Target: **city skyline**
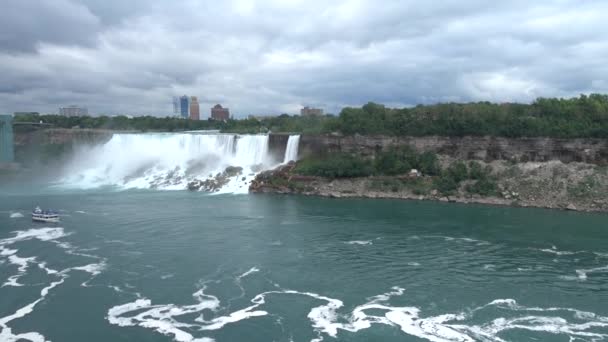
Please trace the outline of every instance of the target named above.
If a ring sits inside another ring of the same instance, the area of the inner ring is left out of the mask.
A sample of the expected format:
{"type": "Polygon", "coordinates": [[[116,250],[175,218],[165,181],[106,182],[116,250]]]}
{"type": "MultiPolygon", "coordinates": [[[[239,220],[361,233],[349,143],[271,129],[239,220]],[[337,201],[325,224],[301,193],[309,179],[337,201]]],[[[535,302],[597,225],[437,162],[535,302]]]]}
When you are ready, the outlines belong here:
{"type": "Polygon", "coordinates": [[[87,107],[91,113],[168,116],[173,110],[167,99],[176,94],[204,94],[199,106],[209,108],[218,103],[228,103],[234,116],[239,118],[258,113],[298,113],[303,106],[324,108],[327,113],[338,113],[344,106],[357,106],[372,101],[395,107],[454,101],[530,102],[538,97],[567,97],[591,93],[608,93],[608,71],[603,60],[608,53],[608,38],[597,34],[608,29],[602,14],[608,11],[608,3],[596,0],[581,2],[575,0],[526,2],[514,0],[497,3],[473,0],[430,3],[386,0],[381,6],[370,0],[341,0],[328,4],[324,2],[228,1],[210,5],[203,1],[168,3],[161,0],[121,2],[114,0],[60,0],[51,2],[9,1],[0,14],[0,29],[11,34],[0,38],[0,73],[3,77],[0,93],[0,112],[31,111],[52,113],[65,104],[76,103],[87,107]],[[19,20],[23,12],[36,20],[19,20]]]}

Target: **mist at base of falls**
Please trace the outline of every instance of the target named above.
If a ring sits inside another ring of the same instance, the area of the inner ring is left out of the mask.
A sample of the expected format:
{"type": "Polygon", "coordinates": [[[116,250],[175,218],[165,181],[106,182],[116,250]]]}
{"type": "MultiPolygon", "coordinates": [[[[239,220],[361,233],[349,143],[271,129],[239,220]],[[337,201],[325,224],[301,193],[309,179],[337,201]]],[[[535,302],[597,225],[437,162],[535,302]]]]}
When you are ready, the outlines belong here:
{"type": "Polygon", "coordinates": [[[67,163],[60,184],[66,187],[87,189],[108,186],[124,189],[141,189],[186,190],[190,182],[209,180],[213,182],[221,179],[211,191],[221,193],[247,193],[249,185],[257,173],[276,167],[284,161],[297,160],[299,136],[290,136],[283,156],[273,156],[269,151],[269,135],[161,133],[153,134],[116,134],[105,144],[92,147],[84,147],[78,150],[71,161],[67,163]]]}

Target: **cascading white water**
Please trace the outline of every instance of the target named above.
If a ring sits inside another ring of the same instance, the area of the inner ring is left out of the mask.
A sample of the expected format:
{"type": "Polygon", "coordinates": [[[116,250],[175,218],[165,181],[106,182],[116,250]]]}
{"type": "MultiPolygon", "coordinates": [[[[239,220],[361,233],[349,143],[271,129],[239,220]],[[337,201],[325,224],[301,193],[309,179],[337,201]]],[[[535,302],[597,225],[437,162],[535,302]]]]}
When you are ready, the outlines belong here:
{"type": "Polygon", "coordinates": [[[287,163],[291,161],[297,161],[298,157],[298,151],[299,147],[300,135],[291,135],[288,140],[285,152],[283,163],[287,163]]]}
{"type": "Polygon", "coordinates": [[[82,150],[76,153],[74,160],[66,168],[66,177],[61,181],[64,185],[82,188],[94,188],[104,186],[116,186],[122,188],[152,188],[168,190],[182,190],[187,188],[190,182],[199,180],[216,179],[230,167],[242,168],[237,175],[232,174],[228,177],[221,176],[225,180],[214,191],[222,193],[246,193],[250,182],[258,172],[273,167],[279,163],[269,153],[269,136],[263,135],[198,134],[116,134],[106,144],[82,150]]]}

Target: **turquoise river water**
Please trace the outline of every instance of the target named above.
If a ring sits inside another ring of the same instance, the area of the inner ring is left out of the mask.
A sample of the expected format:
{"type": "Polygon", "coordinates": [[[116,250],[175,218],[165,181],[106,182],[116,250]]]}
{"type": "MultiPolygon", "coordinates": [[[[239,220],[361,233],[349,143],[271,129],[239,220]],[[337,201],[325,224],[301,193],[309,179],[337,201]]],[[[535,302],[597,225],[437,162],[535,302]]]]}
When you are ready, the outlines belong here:
{"type": "Polygon", "coordinates": [[[608,341],[608,220],[606,216],[555,211],[386,200],[331,199],[266,195],[212,195],[182,191],[47,190],[41,195],[38,190],[13,186],[0,192],[0,306],[0,341],[104,342],[109,341],[525,341],[608,341]],[[36,205],[61,209],[62,221],[58,224],[33,224],[28,213],[36,205]]]}

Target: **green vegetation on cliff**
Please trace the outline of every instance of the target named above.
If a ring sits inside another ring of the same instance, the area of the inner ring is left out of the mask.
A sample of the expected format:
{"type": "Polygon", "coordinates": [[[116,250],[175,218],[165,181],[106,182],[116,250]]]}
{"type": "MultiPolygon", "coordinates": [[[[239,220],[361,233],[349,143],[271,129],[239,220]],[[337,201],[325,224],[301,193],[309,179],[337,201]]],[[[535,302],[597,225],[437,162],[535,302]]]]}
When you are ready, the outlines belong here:
{"type": "Polygon", "coordinates": [[[436,154],[430,153],[425,153],[419,154],[407,146],[402,148],[393,148],[383,152],[379,152],[374,160],[342,153],[336,153],[318,157],[306,158],[298,162],[295,170],[298,174],[334,178],[364,177],[374,175],[379,176],[383,175],[387,176],[408,174],[412,169],[416,169],[425,174],[432,175],[438,175],[441,171],[436,154]]]}
{"type": "Polygon", "coordinates": [[[310,157],[300,160],[292,172],[301,175],[323,177],[333,179],[337,178],[378,177],[372,184],[376,190],[388,190],[395,192],[403,188],[411,189],[415,194],[425,194],[432,189],[436,189],[441,194],[450,195],[459,190],[463,184],[467,184],[464,188],[468,193],[489,196],[498,194],[496,178],[489,167],[484,168],[478,162],[472,161],[467,164],[461,161],[456,161],[443,170],[440,165],[436,154],[427,152],[420,154],[409,148],[394,148],[377,154],[374,159],[346,154],[330,154],[320,157],[310,157]],[[427,177],[408,177],[411,169],[416,169],[427,177]]]}

